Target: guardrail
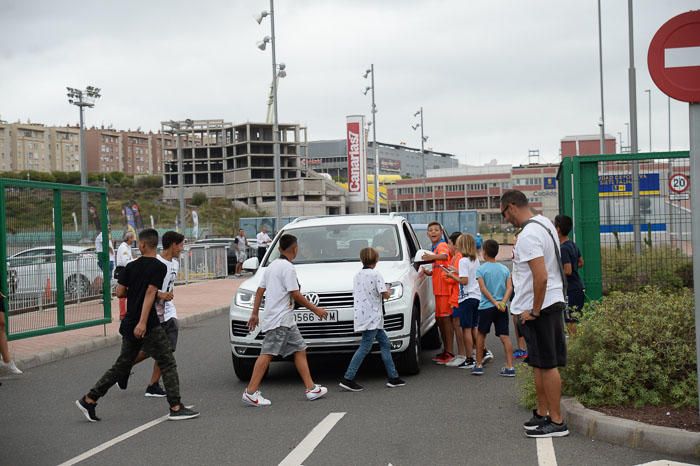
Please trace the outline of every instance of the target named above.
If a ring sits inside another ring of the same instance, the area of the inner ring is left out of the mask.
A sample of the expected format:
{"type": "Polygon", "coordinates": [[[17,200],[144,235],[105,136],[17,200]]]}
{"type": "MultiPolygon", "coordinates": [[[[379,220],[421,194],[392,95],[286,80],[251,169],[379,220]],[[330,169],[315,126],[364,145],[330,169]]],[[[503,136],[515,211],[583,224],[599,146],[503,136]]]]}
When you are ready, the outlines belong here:
{"type": "Polygon", "coordinates": [[[181,264],[176,283],[185,284],[196,281],[223,278],[228,277],[228,246],[224,245],[210,244],[193,244],[186,247],[181,256],[181,264]]]}

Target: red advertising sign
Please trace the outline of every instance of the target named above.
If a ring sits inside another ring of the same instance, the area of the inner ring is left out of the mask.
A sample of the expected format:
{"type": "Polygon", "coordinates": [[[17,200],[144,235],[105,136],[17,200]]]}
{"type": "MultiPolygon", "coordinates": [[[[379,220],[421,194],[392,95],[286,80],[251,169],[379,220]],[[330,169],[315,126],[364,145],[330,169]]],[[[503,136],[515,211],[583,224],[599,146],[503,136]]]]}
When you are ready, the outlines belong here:
{"type": "Polygon", "coordinates": [[[670,97],[682,101],[694,103],[700,102],[700,10],[685,12],[671,19],[661,26],[654,36],[650,44],[648,52],[648,66],[651,77],[659,89],[670,97]]]}
{"type": "Polygon", "coordinates": [[[351,193],[355,193],[362,192],[361,156],[360,139],[360,126],[358,122],[347,122],[347,143],[348,165],[348,191],[351,193]]]}

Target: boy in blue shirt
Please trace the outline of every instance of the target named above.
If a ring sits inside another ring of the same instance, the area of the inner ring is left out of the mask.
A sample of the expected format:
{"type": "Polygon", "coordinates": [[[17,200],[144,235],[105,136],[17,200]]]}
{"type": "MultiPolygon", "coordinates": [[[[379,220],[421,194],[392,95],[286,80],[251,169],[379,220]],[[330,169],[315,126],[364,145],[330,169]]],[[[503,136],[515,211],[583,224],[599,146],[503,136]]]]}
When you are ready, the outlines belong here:
{"type": "Polygon", "coordinates": [[[515,377],[515,370],[513,366],[512,346],[509,336],[509,321],[507,303],[513,291],[512,282],[509,269],[495,260],[500,247],[495,240],[488,239],[483,243],[483,257],[485,262],[477,269],[476,276],[481,292],[481,298],[478,309],[479,317],[477,341],[477,358],[476,365],[472,370],[472,375],[483,375],[483,361],[485,340],[492,324],[494,325],[495,333],[500,339],[504,347],[506,359],[506,366],[501,369],[499,375],[507,377],[515,377]]]}

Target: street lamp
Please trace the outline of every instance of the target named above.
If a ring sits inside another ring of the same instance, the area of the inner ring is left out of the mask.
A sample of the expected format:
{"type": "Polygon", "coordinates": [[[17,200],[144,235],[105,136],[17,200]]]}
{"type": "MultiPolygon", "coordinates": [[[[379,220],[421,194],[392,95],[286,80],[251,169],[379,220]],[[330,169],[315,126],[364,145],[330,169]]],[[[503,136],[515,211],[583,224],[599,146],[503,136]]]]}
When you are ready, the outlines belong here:
{"type": "MultiPolygon", "coordinates": [[[[96,100],[101,97],[100,90],[102,89],[91,86],[87,86],[85,90],[82,90],[70,87],[66,87],[68,100],[69,104],[75,105],[79,107],[80,123],[79,139],[80,151],[80,174],[82,186],[87,186],[87,157],[85,151],[84,122],[84,107],[93,108],[96,100]]],[[[81,238],[84,242],[88,240],[88,201],[86,192],[81,192],[81,238]]]]}
{"type": "Polygon", "coordinates": [[[648,115],[649,137],[649,152],[652,152],[652,128],[651,107],[651,89],[647,89],[643,91],[648,94],[648,115]]]}
{"type": "Polygon", "coordinates": [[[371,96],[372,104],[371,102],[372,123],[371,125],[373,133],[373,142],[375,165],[374,181],[375,199],[375,212],[378,216],[381,212],[380,210],[379,193],[379,156],[376,137],[376,113],[377,113],[375,101],[375,96],[374,65],[372,63],[370,68],[366,70],[363,76],[366,80],[371,74],[371,85],[364,88],[363,93],[365,96],[371,89],[371,96]]]}
{"type": "Polygon", "coordinates": [[[269,11],[263,11],[253,17],[259,25],[262,23],[263,18],[270,16],[271,32],[271,36],[266,36],[257,45],[260,50],[265,51],[267,43],[271,43],[272,73],[272,95],[271,95],[273,107],[273,144],[274,170],[276,229],[278,232],[281,227],[281,168],[280,153],[277,92],[278,90],[278,78],[286,76],[286,66],[282,63],[278,66],[276,60],[276,43],[274,13],[274,0],[270,0],[270,7],[269,11]]]}
{"type": "Polygon", "coordinates": [[[428,139],[429,137],[424,135],[423,112],[423,107],[419,107],[421,108],[413,114],[414,118],[420,115],[420,122],[414,125],[410,125],[415,132],[420,127],[421,135],[421,140],[420,138],[421,146],[422,171],[423,183],[423,209],[424,213],[427,210],[426,205],[427,201],[426,184],[426,179],[427,175],[425,163],[425,157],[424,144],[428,139]]]}
{"type": "Polygon", "coordinates": [[[629,122],[625,122],[627,138],[626,139],[628,151],[626,152],[630,152],[630,126],[629,122]]]}
{"type": "Polygon", "coordinates": [[[182,152],[181,135],[184,131],[184,128],[192,128],[194,123],[190,118],[183,121],[175,121],[171,120],[166,122],[162,122],[162,124],[171,128],[165,131],[176,136],[177,169],[178,173],[178,187],[179,209],[179,222],[182,234],[186,234],[185,207],[183,161],[182,152]]]}
{"type": "Polygon", "coordinates": [[[604,106],[604,98],[603,75],[602,46],[602,35],[601,12],[601,1],[598,0],[597,4],[598,22],[599,55],[599,64],[600,86],[600,100],[601,108],[600,131],[600,154],[605,154],[605,129],[604,106]]]}

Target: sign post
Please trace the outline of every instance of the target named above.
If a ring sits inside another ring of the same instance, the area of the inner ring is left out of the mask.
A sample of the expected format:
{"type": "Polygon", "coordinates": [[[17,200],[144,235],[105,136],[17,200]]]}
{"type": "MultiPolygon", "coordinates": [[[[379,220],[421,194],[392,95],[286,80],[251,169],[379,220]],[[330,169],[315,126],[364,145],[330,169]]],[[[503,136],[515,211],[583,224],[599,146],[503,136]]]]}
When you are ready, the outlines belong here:
{"type": "Polygon", "coordinates": [[[368,209],[367,182],[367,160],[366,145],[364,126],[364,116],[358,115],[347,116],[346,125],[346,134],[348,169],[348,207],[351,214],[367,213],[368,209]]]}
{"type": "MultiPolygon", "coordinates": [[[[648,54],[648,66],[651,77],[659,89],[670,97],[689,103],[690,180],[697,184],[700,179],[700,10],[687,12],[670,19],[655,34],[650,44],[648,54]]],[[[693,273],[697,367],[698,380],[700,380],[700,214],[700,189],[690,189],[691,212],[696,214],[691,216],[691,221],[693,273]]],[[[674,175],[670,181],[680,182],[678,175],[674,175]]],[[[700,382],[698,392],[700,401],[700,382]]]]}

